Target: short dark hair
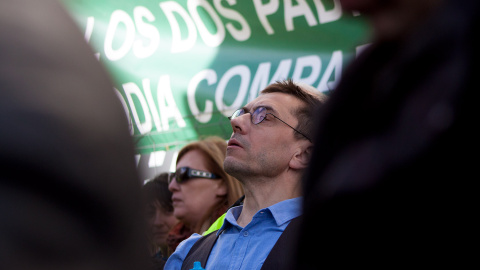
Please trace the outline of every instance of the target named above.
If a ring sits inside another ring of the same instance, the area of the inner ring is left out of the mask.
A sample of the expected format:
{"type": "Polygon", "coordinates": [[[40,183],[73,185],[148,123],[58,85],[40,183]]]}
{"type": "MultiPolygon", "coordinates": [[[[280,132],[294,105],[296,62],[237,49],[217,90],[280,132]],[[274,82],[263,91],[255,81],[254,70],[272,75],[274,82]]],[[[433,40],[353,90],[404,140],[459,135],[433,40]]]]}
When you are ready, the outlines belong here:
{"type": "Polygon", "coordinates": [[[160,205],[165,211],[169,212],[173,212],[172,194],[168,187],[169,185],[168,181],[170,173],[165,172],[159,174],[152,179],[146,182],[143,187],[143,194],[146,205],[152,205],[156,201],[158,201],[160,205]]]}
{"type": "MultiPolygon", "coordinates": [[[[259,93],[261,94],[274,93],[282,93],[294,96],[303,102],[305,105],[294,109],[291,113],[297,118],[298,122],[296,129],[305,134],[309,138],[313,138],[315,130],[314,127],[314,115],[318,108],[327,101],[327,96],[316,89],[312,86],[306,84],[295,82],[291,79],[284,80],[278,81],[269,85],[259,93]]],[[[295,135],[299,139],[304,137],[296,132],[295,135]]]]}

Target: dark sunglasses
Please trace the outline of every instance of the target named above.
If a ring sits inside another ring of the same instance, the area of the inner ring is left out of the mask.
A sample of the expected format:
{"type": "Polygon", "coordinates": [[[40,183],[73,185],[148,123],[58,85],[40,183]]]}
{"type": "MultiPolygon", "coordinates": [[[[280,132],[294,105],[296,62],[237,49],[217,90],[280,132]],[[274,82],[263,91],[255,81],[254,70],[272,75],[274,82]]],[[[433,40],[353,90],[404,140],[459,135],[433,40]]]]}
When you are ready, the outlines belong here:
{"type": "Polygon", "coordinates": [[[183,183],[188,180],[192,178],[201,178],[212,179],[216,179],[220,178],[220,177],[210,172],[203,171],[194,169],[187,167],[182,167],[176,170],[176,172],[171,174],[168,180],[169,185],[174,179],[178,184],[183,183]]]}
{"type": "MultiPolygon", "coordinates": [[[[262,106],[257,108],[251,113],[251,122],[256,125],[261,123],[266,117],[266,115],[270,114],[271,115],[286,125],[291,128],[296,132],[300,134],[304,137],[311,142],[310,138],[309,138],[303,133],[299,131],[278,117],[271,113],[267,113],[267,108],[266,108],[262,106]]],[[[236,110],[231,117],[227,117],[230,121],[247,113],[244,108],[236,110]]]]}

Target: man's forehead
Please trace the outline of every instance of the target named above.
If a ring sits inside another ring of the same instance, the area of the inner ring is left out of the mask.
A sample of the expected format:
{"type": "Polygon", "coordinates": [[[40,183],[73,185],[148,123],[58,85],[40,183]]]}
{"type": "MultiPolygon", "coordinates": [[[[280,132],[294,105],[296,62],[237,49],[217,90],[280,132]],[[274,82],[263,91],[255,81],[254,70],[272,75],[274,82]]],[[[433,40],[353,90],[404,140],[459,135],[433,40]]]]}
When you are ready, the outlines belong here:
{"type": "Polygon", "coordinates": [[[289,111],[298,104],[295,103],[296,98],[290,95],[283,93],[276,92],[270,93],[261,94],[256,98],[243,107],[246,111],[250,111],[254,110],[259,107],[265,107],[269,111],[275,113],[281,112],[285,110],[285,111],[289,111]]]}
{"type": "Polygon", "coordinates": [[[250,107],[255,106],[258,104],[268,104],[268,105],[280,103],[284,100],[282,99],[288,98],[289,95],[283,93],[279,93],[275,92],[276,93],[269,93],[261,94],[258,96],[253,100],[246,105],[246,106],[250,107]]]}
{"type": "Polygon", "coordinates": [[[256,98],[249,103],[250,104],[258,103],[260,102],[264,102],[270,104],[281,104],[287,107],[291,107],[294,106],[294,103],[301,102],[298,98],[292,95],[284,93],[278,92],[272,92],[274,93],[269,93],[261,94],[256,98]],[[290,102],[287,105],[286,102],[290,102]]]}
{"type": "Polygon", "coordinates": [[[268,110],[274,110],[276,105],[277,107],[278,105],[278,104],[275,100],[275,99],[270,96],[267,96],[267,94],[264,94],[259,96],[244,106],[245,109],[249,111],[254,110],[259,107],[264,107],[268,110]]]}

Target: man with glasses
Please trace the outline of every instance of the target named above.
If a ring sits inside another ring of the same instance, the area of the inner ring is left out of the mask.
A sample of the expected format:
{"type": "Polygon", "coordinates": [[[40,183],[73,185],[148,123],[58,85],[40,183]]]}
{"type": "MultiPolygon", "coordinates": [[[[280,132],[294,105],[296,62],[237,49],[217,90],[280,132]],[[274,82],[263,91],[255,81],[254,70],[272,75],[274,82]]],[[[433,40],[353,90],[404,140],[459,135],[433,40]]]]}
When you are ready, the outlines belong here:
{"type": "MultiPolygon", "coordinates": [[[[293,219],[297,220],[301,213],[301,195],[302,185],[301,180],[303,173],[309,162],[312,147],[313,123],[318,108],[327,97],[311,86],[295,83],[291,79],[271,84],[261,91],[259,96],[244,107],[234,112],[230,119],[233,132],[228,144],[224,167],[225,171],[239,180],[245,191],[244,203],[228,210],[224,223],[218,231],[203,237],[196,233],[179,245],[176,251],[167,262],[165,269],[191,269],[199,265],[206,269],[267,269],[279,264],[289,256],[268,256],[284,231],[293,219]]],[[[283,245],[281,250],[287,250],[283,245]]]]}

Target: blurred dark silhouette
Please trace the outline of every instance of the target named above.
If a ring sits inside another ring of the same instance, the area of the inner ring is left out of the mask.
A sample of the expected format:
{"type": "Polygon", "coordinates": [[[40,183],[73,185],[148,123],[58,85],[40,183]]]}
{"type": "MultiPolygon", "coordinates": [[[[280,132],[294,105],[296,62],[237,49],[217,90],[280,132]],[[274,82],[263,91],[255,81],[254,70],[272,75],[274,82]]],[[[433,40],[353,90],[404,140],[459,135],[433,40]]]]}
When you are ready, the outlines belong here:
{"type": "Polygon", "coordinates": [[[46,269],[50,270],[87,269],[96,270],[145,269],[144,265],[148,260],[140,194],[141,183],[135,167],[133,143],[130,136],[126,117],[109,77],[88,46],[77,26],[57,1],[13,0],[1,0],[0,5],[0,245],[0,269],[46,269]]]}
{"type": "Polygon", "coordinates": [[[358,10],[371,19],[375,33],[372,44],[349,66],[340,83],[320,112],[314,152],[309,170],[305,178],[304,217],[292,269],[317,269],[334,266],[338,268],[354,265],[358,267],[425,266],[431,267],[446,266],[451,262],[458,268],[472,263],[475,257],[472,240],[476,232],[477,190],[474,186],[479,178],[477,169],[478,153],[478,101],[473,94],[480,89],[478,85],[479,44],[478,39],[479,27],[480,1],[472,0],[419,1],[407,0],[363,0],[353,1],[343,0],[343,7],[358,10]]]}

